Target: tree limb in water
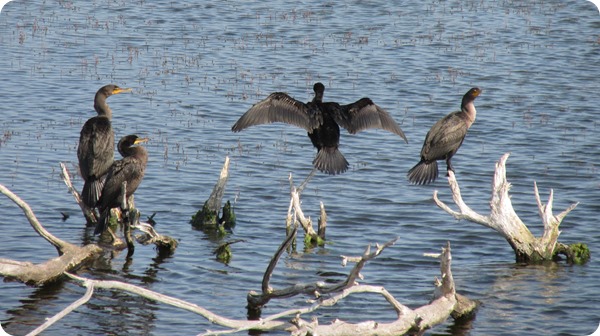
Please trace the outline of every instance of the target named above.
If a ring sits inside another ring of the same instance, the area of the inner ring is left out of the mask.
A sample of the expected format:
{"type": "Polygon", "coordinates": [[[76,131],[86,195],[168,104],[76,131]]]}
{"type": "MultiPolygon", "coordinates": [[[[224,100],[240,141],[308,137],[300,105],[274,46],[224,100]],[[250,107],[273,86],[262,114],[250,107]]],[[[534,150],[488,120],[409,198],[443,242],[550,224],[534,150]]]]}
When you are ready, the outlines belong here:
{"type": "MultiPolygon", "coordinates": [[[[256,321],[230,319],[214,313],[196,304],[162,294],[137,286],[117,281],[93,280],[67,273],[70,278],[88,289],[83,297],[67,307],[35,330],[40,332],[89,300],[96,288],[119,290],[143,297],[189,311],[202,316],[212,323],[230,329],[218,331],[206,331],[201,335],[217,335],[233,333],[248,330],[275,331],[286,331],[293,335],[320,335],[324,336],[356,334],[365,335],[400,335],[408,332],[418,333],[444,321],[459,308],[459,301],[451,271],[451,254],[449,242],[436,257],[440,260],[441,279],[436,286],[433,300],[428,304],[412,310],[398,301],[383,287],[359,284],[355,282],[360,271],[367,261],[379,256],[384,249],[394,244],[396,238],[382,245],[376,245],[374,252],[369,245],[360,257],[344,257],[345,260],[354,260],[358,261],[345,281],[338,284],[324,284],[320,283],[291,286],[290,292],[314,294],[329,294],[316,296],[308,306],[290,309],[268,316],[256,321]],[[397,320],[390,322],[365,321],[357,323],[350,323],[335,319],[332,323],[320,325],[316,319],[305,321],[301,316],[315,311],[322,307],[333,306],[348,296],[363,293],[376,293],[382,295],[397,313],[397,320]]],[[[476,305],[470,301],[472,311],[476,305]]],[[[277,251],[285,249],[284,243],[277,251]]]]}
{"type": "Polygon", "coordinates": [[[558,215],[554,215],[552,209],[554,192],[551,188],[547,204],[542,204],[537,185],[534,181],[534,193],[544,230],[543,236],[536,238],[516,213],[512,205],[509,192],[511,186],[506,177],[506,163],[509,153],[503,155],[497,163],[492,185],[492,194],[490,204],[490,214],[484,216],[475,212],[463,201],[458,183],[453,172],[448,170],[448,179],[454,202],[460,210],[453,210],[439,199],[437,189],[433,194],[433,199],[439,207],[457,219],[464,219],[493,229],[502,235],[514,250],[517,262],[530,262],[549,261],[556,257],[557,244],[564,248],[566,245],[558,243],[558,238],[560,234],[559,227],[564,217],[579,204],[574,203],[558,215]]]}
{"type": "Polygon", "coordinates": [[[1,184],[0,191],[21,208],[32,227],[38,234],[49,242],[57,249],[59,256],[40,264],[34,264],[27,262],[21,262],[5,259],[0,259],[0,275],[27,283],[37,285],[41,285],[55,280],[65,272],[75,269],[90,258],[94,257],[102,250],[99,246],[92,244],[80,247],[64,241],[56,237],[46,230],[38,220],[28,204],[1,184]]]}

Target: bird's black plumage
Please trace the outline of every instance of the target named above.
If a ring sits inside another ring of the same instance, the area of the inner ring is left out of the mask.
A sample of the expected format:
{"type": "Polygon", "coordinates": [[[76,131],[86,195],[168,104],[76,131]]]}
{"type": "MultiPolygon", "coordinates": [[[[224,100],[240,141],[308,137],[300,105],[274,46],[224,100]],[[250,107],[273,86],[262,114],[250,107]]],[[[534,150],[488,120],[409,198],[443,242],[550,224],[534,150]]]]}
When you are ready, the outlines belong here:
{"type": "Polygon", "coordinates": [[[476,110],[474,104],[475,98],[481,94],[482,90],[476,87],[470,89],[463,97],[460,111],[452,112],[436,122],[427,134],[420,154],[421,158],[419,163],[409,170],[407,176],[410,182],[417,184],[428,184],[434,182],[438,176],[438,169],[437,160],[446,160],[448,171],[454,171],[453,167],[451,163],[451,159],[462,144],[469,128],[470,128],[476,117],[476,110]]]}
{"type": "Polygon", "coordinates": [[[126,197],[128,198],[135,192],[142,181],[147,163],[148,157],[147,151],[142,146],[134,146],[149,140],[146,138],[140,138],[135,135],[129,135],[122,138],[119,142],[118,149],[123,158],[113,162],[107,173],[105,181],[97,206],[100,212],[100,218],[96,226],[94,234],[99,234],[105,231],[108,226],[108,220],[110,216],[110,209],[122,205],[122,185],[126,180],[126,197]]]}
{"type": "Polygon", "coordinates": [[[98,115],[87,120],[81,130],[77,153],[81,175],[84,180],[84,185],[81,193],[82,201],[89,207],[94,207],[99,197],[104,183],[104,179],[107,172],[114,160],[114,134],[111,124],[112,112],[105,100],[112,95],[131,91],[130,89],[122,88],[111,84],[102,87],[97,91],[94,101],[94,108],[98,115]]]}
{"type": "Polygon", "coordinates": [[[271,94],[265,99],[252,106],[232,127],[232,132],[238,132],[250,126],[275,122],[282,122],[294,125],[305,129],[312,143],[317,150],[313,165],[319,170],[333,175],[345,172],[348,168],[349,164],[339,150],[340,126],[346,129],[349,133],[354,134],[366,129],[379,128],[395,133],[407,141],[406,137],[400,127],[386,111],[366,97],[347,105],[341,105],[335,102],[323,102],[324,86],[321,82],[313,85],[315,96],[311,102],[305,103],[297,100],[282,92],[276,92],[271,94]]]}

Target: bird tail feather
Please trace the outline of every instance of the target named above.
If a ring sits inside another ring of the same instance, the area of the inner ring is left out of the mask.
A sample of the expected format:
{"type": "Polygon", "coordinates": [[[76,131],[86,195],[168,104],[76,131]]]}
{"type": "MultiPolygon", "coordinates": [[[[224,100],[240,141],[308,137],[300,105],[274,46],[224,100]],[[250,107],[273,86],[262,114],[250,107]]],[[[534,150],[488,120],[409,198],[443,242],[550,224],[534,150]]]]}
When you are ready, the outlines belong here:
{"type": "Polygon", "coordinates": [[[85,182],[81,193],[81,198],[84,204],[90,208],[96,207],[97,203],[100,198],[106,179],[106,174],[98,179],[94,178],[90,178],[89,180],[85,182]]]}
{"type": "Polygon", "coordinates": [[[316,156],[312,164],[320,171],[325,172],[331,175],[339,174],[344,172],[349,168],[349,164],[341,152],[337,148],[329,147],[323,147],[318,151],[316,156]]]}
{"type": "Polygon", "coordinates": [[[426,162],[422,159],[419,163],[409,170],[407,175],[408,179],[411,183],[419,185],[423,185],[431,183],[435,181],[438,176],[438,166],[437,161],[426,162]]]}
{"type": "Polygon", "coordinates": [[[107,229],[109,225],[110,213],[110,206],[106,209],[102,210],[94,231],[94,235],[102,234],[107,229]]]}

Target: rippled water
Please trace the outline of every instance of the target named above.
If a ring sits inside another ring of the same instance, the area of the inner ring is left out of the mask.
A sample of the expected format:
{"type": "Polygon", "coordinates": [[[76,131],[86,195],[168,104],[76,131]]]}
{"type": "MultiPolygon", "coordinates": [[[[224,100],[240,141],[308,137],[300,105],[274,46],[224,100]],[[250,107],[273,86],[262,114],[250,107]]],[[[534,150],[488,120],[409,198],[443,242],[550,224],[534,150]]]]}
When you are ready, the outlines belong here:
{"type": "MultiPolygon", "coordinates": [[[[181,1],[95,1],[91,2],[20,0],[7,3],[0,15],[0,54],[2,112],[0,118],[0,181],[29,203],[42,223],[54,234],[75,243],[90,241],[83,218],[59,177],[59,162],[65,162],[75,172],[77,139],[83,122],[93,115],[92,98],[98,87],[111,82],[134,89],[133,93],[110,97],[117,137],[135,132],[153,139],[147,146],[151,157],[143,184],[136,193],[136,204],[145,215],[155,212],[159,231],[181,240],[176,254],[160,259],[151,247],[138,247],[131,263],[120,254],[79,273],[90,277],[122,280],[199,304],[217,313],[240,320],[246,317],[246,291],[259,289],[264,268],[283,237],[290,171],[298,182],[309,173],[314,151],[303,130],[285,125],[258,126],[234,135],[229,128],[252,104],[274,91],[286,91],[300,100],[310,100],[314,81],[326,84],[326,100],[348,103],[367,95],[390,112],[401,124],[410,142],[407,146],[397,135],[371,130],[353,136],[343,133],[340,147],[352,168],[340,176],[316,175],[303,195],[303,210],[317,219],[319,201],[328,209],[328,246],[283,257],[272,283],[279,287],[300,281],[340,280],[348,270],[339,266],[339,254],[360,254],[366,245],[400,236],[398,243],[364,268],[365,283],[383,285],[404,304],[414,307],[427,303],[439,267],[421,254],[438,251],[448,239],[453,245],[453,269],[459,292],[484,303],[469,325],[455,325],[451,319],[431,332],[440,335],[588,335],[598,327],[600,306],[600,268],[596,258],[584,266],[523,266],[514,264],[514,254],[502,237],[474,223],[456,221],[433,205],[431,198],[434,188],[449,202],[449,190],[443,177],[432,186],[410,186],[404,175],[416,163],[425,133],[438,118],[459,107],[461,96],[473,85],[485,90],[477,100],[478,118],[454,161],[465,200],[477,211],[486,214],[494,163],[506,152],[511,152],[507,167],[515,209],[536,235],[542,231],[532,191],[536,180],[544,198],[553,187],[557,213],[575,201],[581,204],[562,222],[562,243],[587,242],[594,256],[600,248],[597,220],[600,210],[598,95],[600,17],[593,3],[585,1],[444,1],[440,2],[372,1],[301,3],[278,1],[196,3],[181,1]],[[233,246],[234,257],[228,266],[217,262],[211,252],[221,241],[189,227],[188,220],[209,195],[226,155],[232,160],[226,199],[236,199],[237,226],[230,238],[246,240],[233,246]],[[72,215],[64,223],[60,211],[72,215]]],[[[88,303],[51,328],[46,334],[172,334],[193,335],[215,326],[193,314],[118,292],[101,291],[88,303]]],[[[68,282],[38,289],[12,282],[0,284],[0,322],[12,334],[24,334],[81,296],[85,289],[68,282]]],[[[40,262],[55,256],[55,250],[34,234],[18,208],[6,198],[0,198],[1,257],[40,262]]],[[[352,321],[394,319],[394,314],[381,297],[355,297],[336,307],[320,310],[317,315],[322,323],[337,317],[352,321]]],[[[266,316],[287,307],[305,305],[303,297],[271,302],[262,314],[266,316]]]]}

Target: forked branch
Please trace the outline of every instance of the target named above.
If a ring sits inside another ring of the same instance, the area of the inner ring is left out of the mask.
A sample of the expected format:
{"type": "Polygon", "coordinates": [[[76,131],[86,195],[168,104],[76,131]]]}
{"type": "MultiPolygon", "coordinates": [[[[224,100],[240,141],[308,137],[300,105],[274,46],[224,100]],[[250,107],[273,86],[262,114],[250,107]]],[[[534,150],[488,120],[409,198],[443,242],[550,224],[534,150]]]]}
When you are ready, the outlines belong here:
{"type": "Polygon", "coordinates": [[[455,211],[438,199],[437,189],[433,195],[433,199],[439,207],[457,219],[465,219],[493,229],[502,235],[509,243],[515,252],[517,262],[535,262],[552,260],[556,255],[556,247],[558,243],[558,236],[560,235],[559,226],[566,215],[576,207],[578,203],[573,204],[556,216],[552,213],[553,197],[553,190],[550,190],[550,194],[546,204],[542,203],[536,183],[534,181],[534,192],[539,212],[544,228],[543,237],[536,238],[515,212],[510,199],[509,191],[511,186],[506,177],[506,163],[509,153],[503,155],[497,163],[492,184],[492,194],[490,204],[490,214],[485,216],[478,214],[465,204],[462,198],[459,186],[453,171],[448,171],[448,179],[454,202],[458,207],[460,211],[455,211]]]}

